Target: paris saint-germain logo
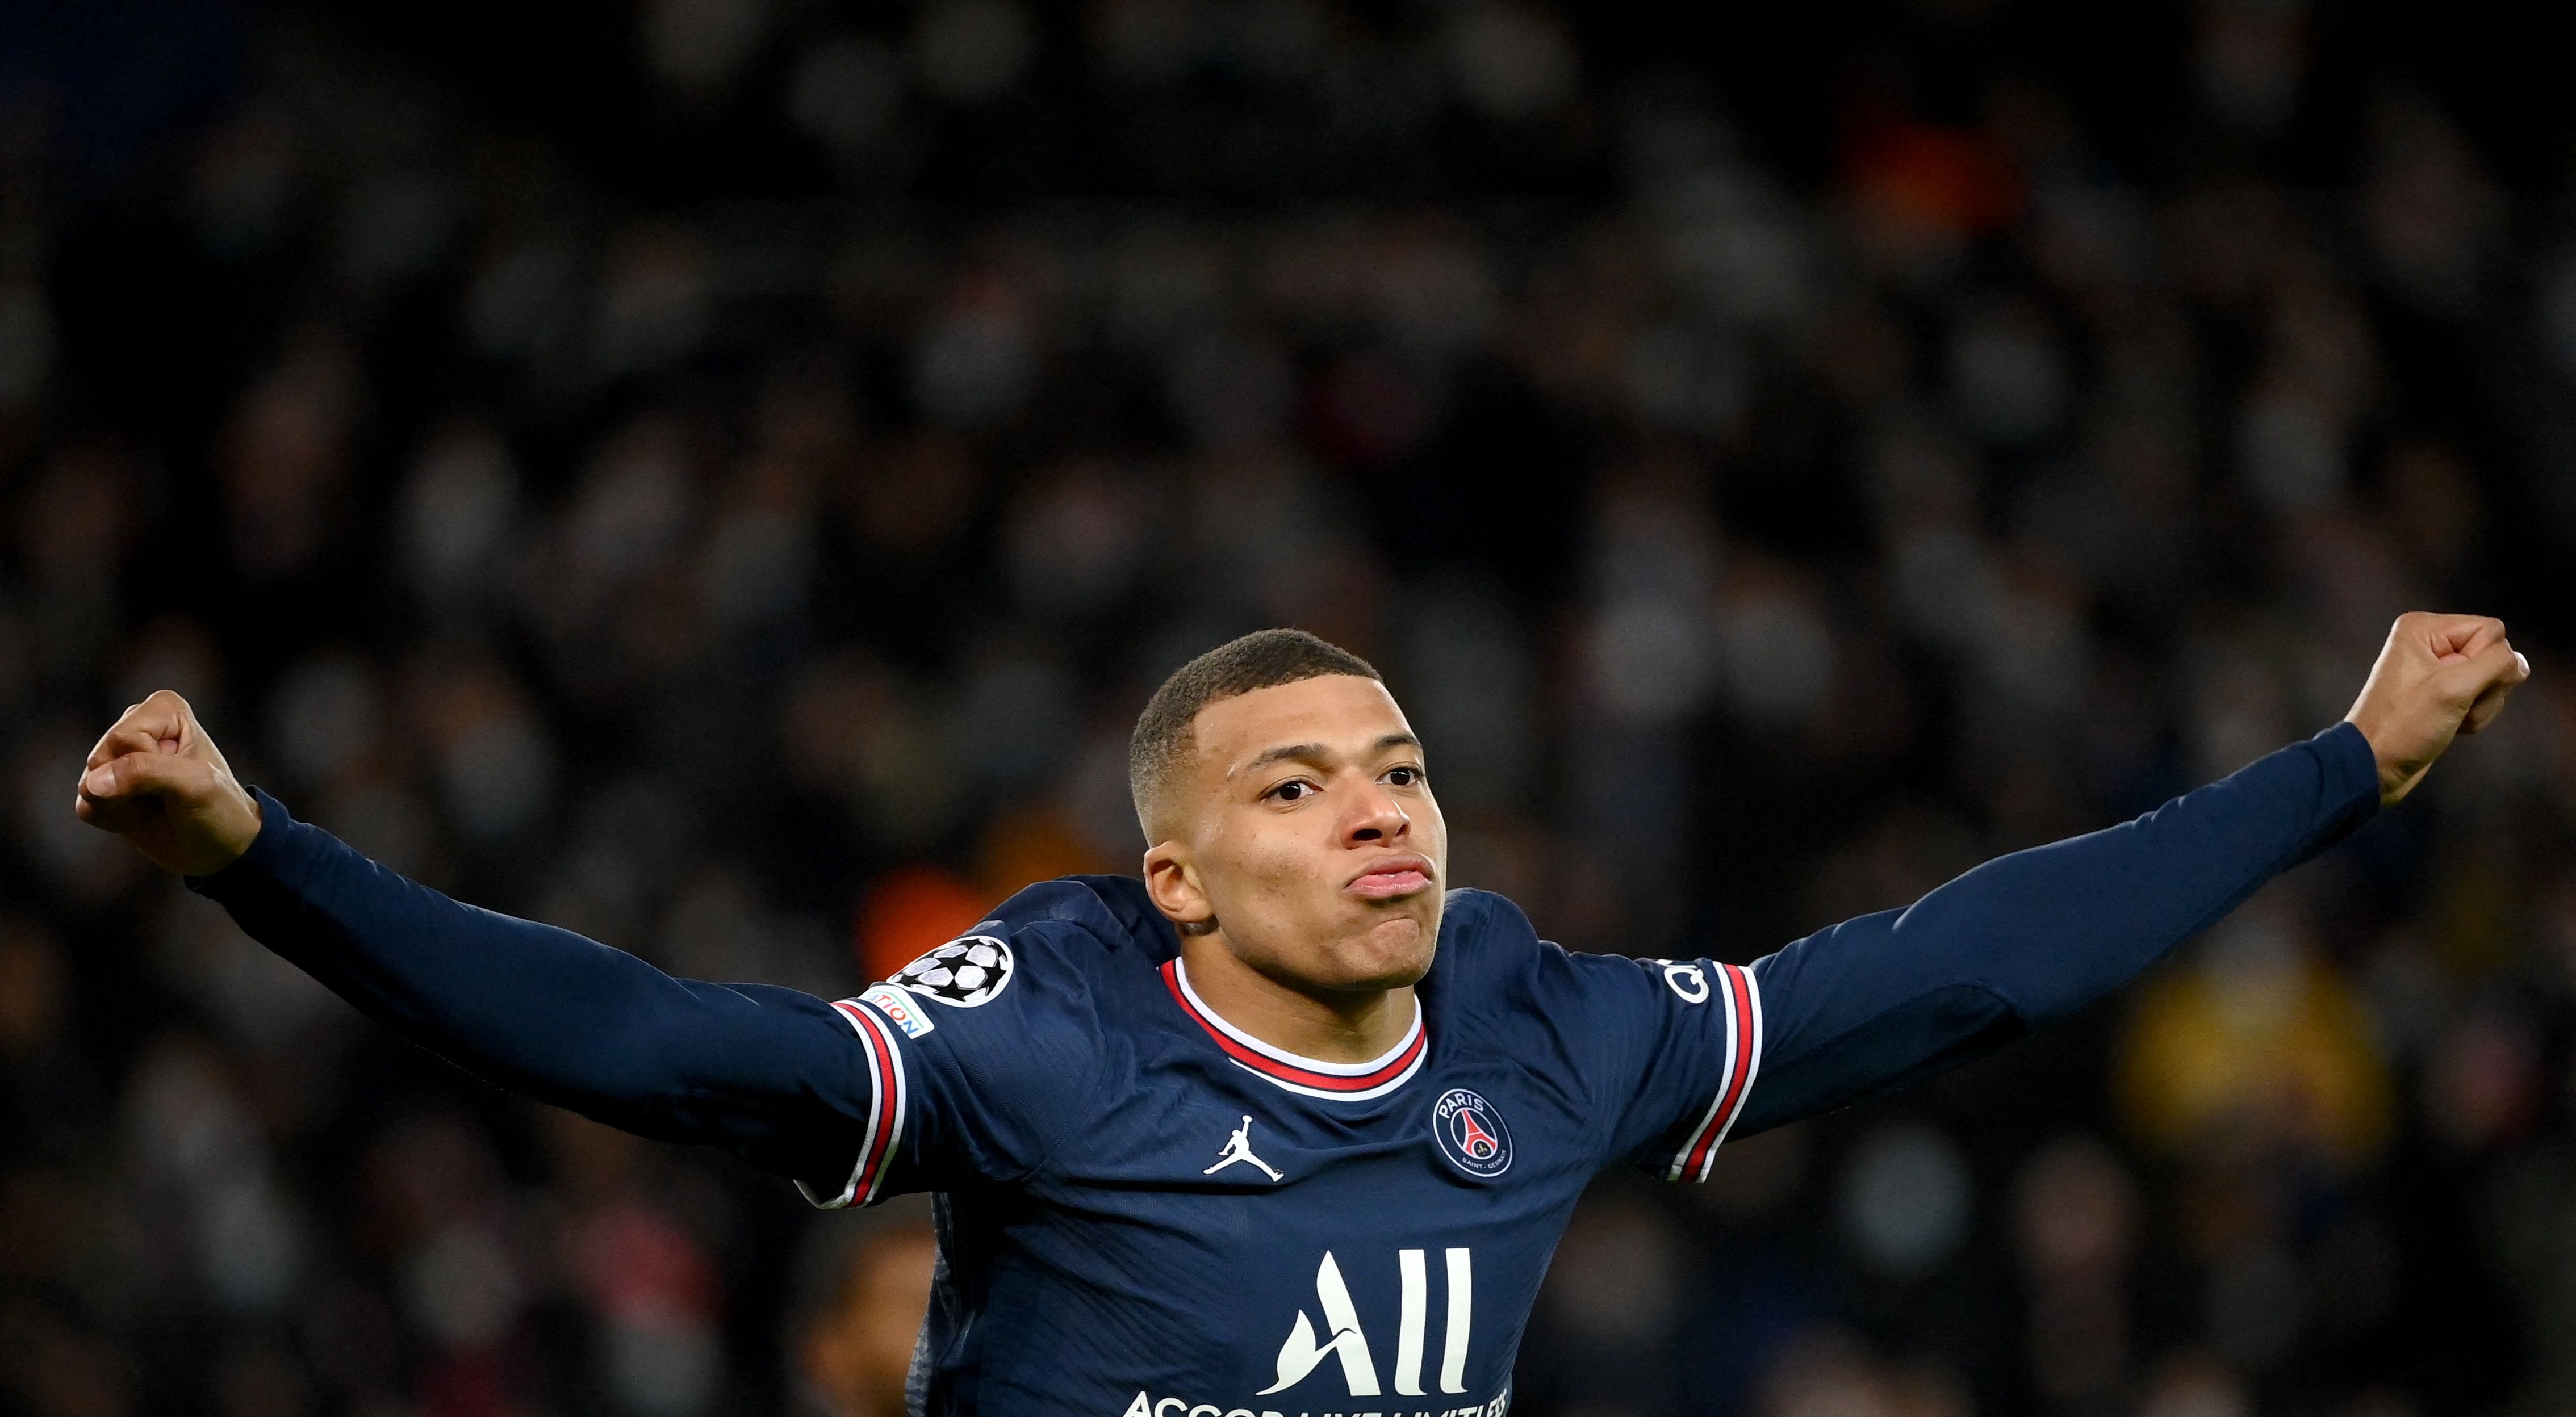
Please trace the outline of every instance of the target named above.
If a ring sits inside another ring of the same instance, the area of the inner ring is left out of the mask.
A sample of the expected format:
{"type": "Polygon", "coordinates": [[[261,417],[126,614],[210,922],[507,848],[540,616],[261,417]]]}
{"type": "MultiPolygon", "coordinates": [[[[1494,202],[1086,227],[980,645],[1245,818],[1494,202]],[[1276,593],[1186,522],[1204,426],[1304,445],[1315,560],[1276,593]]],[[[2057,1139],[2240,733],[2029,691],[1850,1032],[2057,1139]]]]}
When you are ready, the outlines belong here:
{"type": "Polygon", "coordinates": [[[1472,1178],[1490,1179],[1501,1175],[1510,1165],[1514,1154],[1510,1135],[1495,1107],[1478,1093],[1465,1089],[1451,1089],[1440,1096],[1433,1108],[1432,1131],[1440,1151],[1457,1168],[1472,1178]]]}

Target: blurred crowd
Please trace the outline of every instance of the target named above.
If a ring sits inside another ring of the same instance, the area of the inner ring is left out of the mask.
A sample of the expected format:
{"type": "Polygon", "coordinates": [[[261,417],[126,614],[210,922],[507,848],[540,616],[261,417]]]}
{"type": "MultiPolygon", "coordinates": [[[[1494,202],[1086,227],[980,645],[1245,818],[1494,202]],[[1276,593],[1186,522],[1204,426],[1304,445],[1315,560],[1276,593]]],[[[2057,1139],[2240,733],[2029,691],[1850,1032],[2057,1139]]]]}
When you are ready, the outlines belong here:
{"type": "Polygon", "coordinates": [[[1854,57],[1828,136],[1781,143],[1684,52],[1610,57],[1548,0],[1096,0],[1092,3],[659,0],[582,11],[596,31],[458,58],[428,25],[186,0],[0,10],[0,1410],[57,1417],[893,1414],[933,1255],[922,1203],[809,1216],[782,1182],[509,1099],[372,1027],[69,810],[78,762],[116,710],[157,686],[186,693],[241,775],[396,868],[478,903],[567,925],[687,975],[853,993],[1031,879],[1134,866],[1125,734],[1161,674],[1236,632],[1297,624],[1373,658],[1425,737],[1463,883],[1505,891],[1573,948],[1750,959],[1826,922],[1904,902],[1986,856],[2110,823],[2338,720],[2397,611],[2464,607],[2511,617],[2537,679],[2421,793],[2072,1026],[1898,1099],[1730,1145],[1705,1188],[1607,1177],[1569,1232],[1523,1355],[1515,1409],[1532,1417],[2413,1417],[2576,1408],[2576,694],[2550,568],[2576,547],[2576,252],[2561,193],[2508,184],[2432,91],[2386,77],[2320,138],[2300,0],[2217,0],[2178,11],[2166,145],[2114,152],[2072,82],[1993,61],[2014,12],[1966,2],[1894,8],[1902,44],[1854,57]]]}

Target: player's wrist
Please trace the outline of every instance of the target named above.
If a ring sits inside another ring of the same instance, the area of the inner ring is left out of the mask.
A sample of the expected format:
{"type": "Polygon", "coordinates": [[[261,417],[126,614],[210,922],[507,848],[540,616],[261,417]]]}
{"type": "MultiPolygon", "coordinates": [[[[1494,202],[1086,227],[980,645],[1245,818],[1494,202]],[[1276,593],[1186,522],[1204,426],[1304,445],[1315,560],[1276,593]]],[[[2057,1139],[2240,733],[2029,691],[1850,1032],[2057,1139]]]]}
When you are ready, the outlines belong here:
{"type": "Polygon", "coordinates": [[[2386,807],[2401,799],[2421,776],[2424,765],[2412,762],[2395,747],[2386,725],[2366,704],[2356,704],[2345,720],[2359,731],[2370,750],[2377,779],[2380,806],[2386,807]]]}
{"type": "Polygon", "coordinates": [[[226,776],[200,823],[202,829],[179,873],[193,882],[209,880],[233,870],[252,854],[264,835],[270,822],[257,793],[226,776]]]}
{"type": "Polygon", "coordinates": [[[220,870],[235,864],[248,853],[259,837],[263,826],[263,813],[257,800],[248,790],[227,775],[222,785],[222,806],[212,854],[219,862],[215,869],[220,870]]]}

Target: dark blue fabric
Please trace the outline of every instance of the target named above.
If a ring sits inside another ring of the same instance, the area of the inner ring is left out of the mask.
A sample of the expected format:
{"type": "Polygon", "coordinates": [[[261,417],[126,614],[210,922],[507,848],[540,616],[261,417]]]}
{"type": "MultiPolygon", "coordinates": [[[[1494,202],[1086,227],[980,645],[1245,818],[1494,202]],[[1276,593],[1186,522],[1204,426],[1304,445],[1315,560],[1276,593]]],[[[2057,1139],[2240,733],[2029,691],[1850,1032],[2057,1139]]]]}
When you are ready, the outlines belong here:
{"type": "Polygon", "coordinates": [[[2105,994],[2213,923],[2274,876],[2326,849],[2377,811],[2377,769],[2368,742],[2355,726],[2340,724],[2125,824],[1988,861],[1907,907],[1845,921],[1796,942],[1751,966],[1762,990],[1765,1035],[1761,1075],[1734,1134],[1740,1136],[1864,1099],[1994,1049],[2105,994]]]}
{"type": "MultiPolygon", "coordinates": [[[[850,1072],[865,1073],[857,1039],[822,1000],[777,987],[677,981],[632,956],[558,929],[463,905],[368,861],[259,792],[265,828],[240,863],[190,886],[225,905],[247,931],[395,1030],[500,1085],[653,1137],[722,1146],[773,1172],[820,1182],[846,1173],[866,1099],[850,1072]]],[[[1760,1075],[1735,1134],[1744,1135],[1885,1091],[2004,1043],[2109,991],[2217,919],[2274,875],[2336,842],[2376,810],[2376,768],[2360,731],[2345,723],[2124,825],[1989,861],[1903,910],[1876,913],[1824,929],[1756,963],[1765,1023],[1760,1075]]],[[[1114,891],[1098,895],[1134,913],[1134,898],[1114,891]]],[[[1128,929],[1155,932],[1162,922],[1139,917],[1128,929]]]]}
{"type": "Polygon", "coordinates": [[[718,1146],[766,1170],[835,1190],[850,1168],[856,1127],[867,1117],[867,1067],[856,1035],[826,1002],[798,991],[758,984],[722,985],[675,979],[634,956],[560,929],[468,906],[379,866],[320,829],[295,820],[272,796],[254,789],[264,826],[248,853],[226,870],[188,885],[225,906],[243,929],[374,1018],[494,1084],[656,1139],[718,1146]]]}

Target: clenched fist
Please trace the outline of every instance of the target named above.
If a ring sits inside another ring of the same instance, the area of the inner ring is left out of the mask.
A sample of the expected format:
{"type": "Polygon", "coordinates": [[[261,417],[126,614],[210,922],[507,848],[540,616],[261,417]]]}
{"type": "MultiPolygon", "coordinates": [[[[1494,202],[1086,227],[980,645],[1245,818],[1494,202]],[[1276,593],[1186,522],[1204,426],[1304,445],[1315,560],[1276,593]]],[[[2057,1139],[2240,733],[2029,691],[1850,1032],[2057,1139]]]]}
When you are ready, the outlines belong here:
{"type": "Polygon", "coordinates": [[[2376,756],[2383,807],[2404,798],[2458,734],[2475,734],[2497,716],[2511,690],[2530,676],[2529,663],[2509,645],[2502,621],[2487,617],[2414,612],[2399,617],[2359,696],[2345,719],[2361,729],[2376,756]]]}
{"type": "Polygon", "coordinates": [[[255,840],[262,824],[259,810],[180,694],[162,689],[127,710],[91,751],[79,784],[75,810],[81,820],[122,836],[154,864],[175,873],[194,876],[210,875],[237,860],[255,840]]]}

